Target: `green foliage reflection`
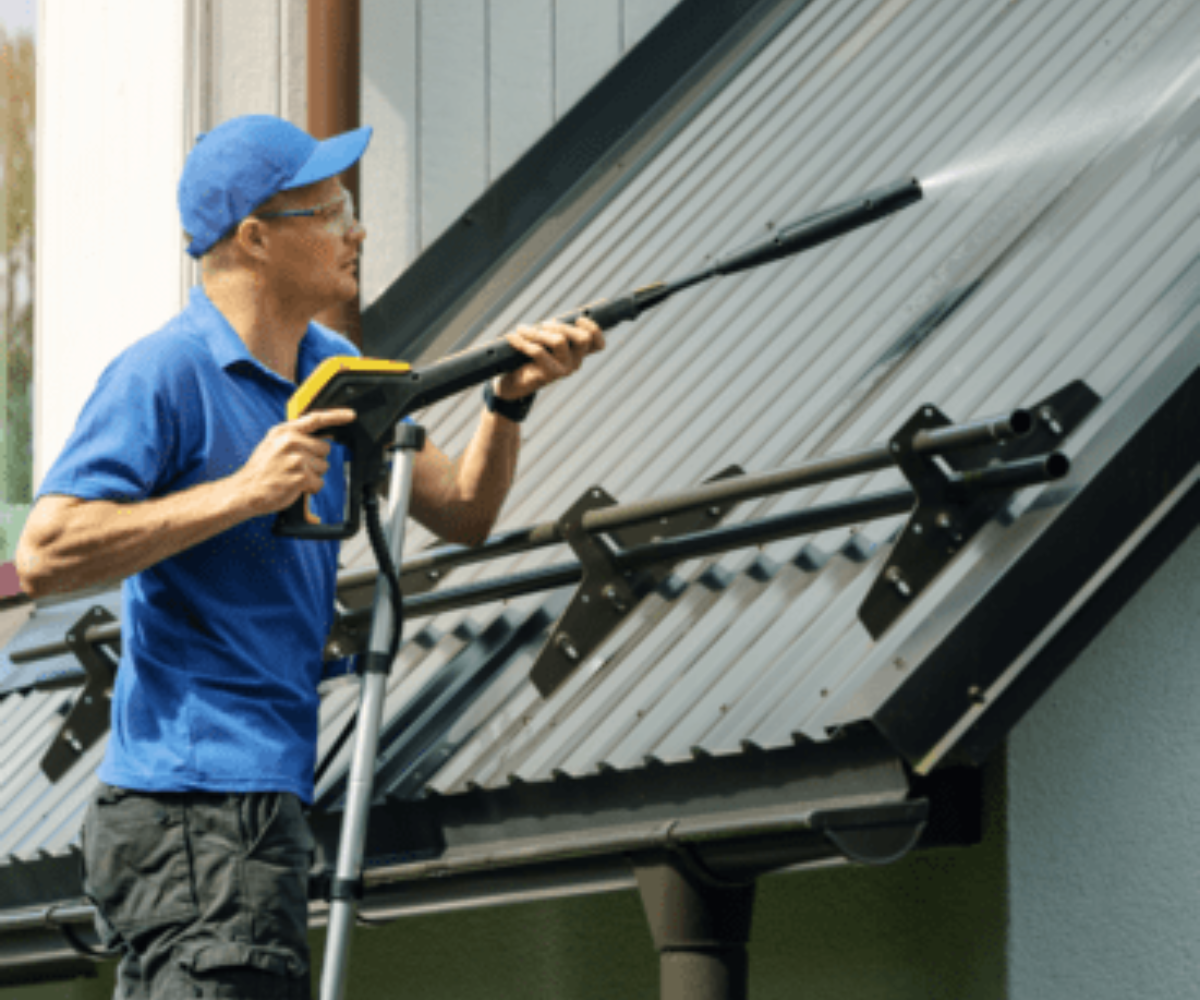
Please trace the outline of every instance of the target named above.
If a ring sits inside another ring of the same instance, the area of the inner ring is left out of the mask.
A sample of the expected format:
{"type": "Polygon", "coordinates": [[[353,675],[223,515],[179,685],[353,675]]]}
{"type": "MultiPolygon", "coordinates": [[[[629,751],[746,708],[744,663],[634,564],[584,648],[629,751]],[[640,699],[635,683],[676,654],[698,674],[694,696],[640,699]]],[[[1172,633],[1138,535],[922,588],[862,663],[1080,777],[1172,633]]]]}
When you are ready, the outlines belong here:
{"type": "Polygon", "coordinates": [[[0,559],[10,559],[32,492],[33,309],[35,272],[35,182],[36,68],[34,39],[26,32],[10,35],[0,25],[0,169],[3,179],[3,196],[0,200],[0,224],[4,241],[0,251],[0,317],[3,323],[4,349],[0,361],[0,397],[3,421],[0,431],[0,559]]]}

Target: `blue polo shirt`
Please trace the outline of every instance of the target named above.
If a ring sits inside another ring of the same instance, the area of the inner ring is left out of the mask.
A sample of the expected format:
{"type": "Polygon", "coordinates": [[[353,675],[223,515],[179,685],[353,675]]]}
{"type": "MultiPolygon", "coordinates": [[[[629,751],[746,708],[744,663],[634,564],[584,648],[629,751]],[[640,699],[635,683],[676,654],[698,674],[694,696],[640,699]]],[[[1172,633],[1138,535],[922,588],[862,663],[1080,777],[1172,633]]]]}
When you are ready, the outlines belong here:
{"type": "MultiPolygon", "coordinates": [[[[127,579],[122,592],[122,651],[112,705],[112,732],[98,777],[109,784],[144,791],[287,791],[312,802],[323,644],[333,621],[338,542],[286,539],[272,534],[274,515],[253,518],[127,579]]],[[[61,494],[88,500],[136,502],[172,494],[235,474],[273,425],[286,421],[286,403],[297,387],[260,364],[201,288],[195,288],[187,308],[162,329],[123,352],[104,372],[62,453],[42,483],[38,495],[61,494]]],[[[300,383],[328,356],[358,354],[351,343],[314,322],[300,344],[297,375],[300,383]]],[[[341,447],[335,445],[326,484],[312,505],[323,521],[342,520],[345,492],[341,447]]]]}

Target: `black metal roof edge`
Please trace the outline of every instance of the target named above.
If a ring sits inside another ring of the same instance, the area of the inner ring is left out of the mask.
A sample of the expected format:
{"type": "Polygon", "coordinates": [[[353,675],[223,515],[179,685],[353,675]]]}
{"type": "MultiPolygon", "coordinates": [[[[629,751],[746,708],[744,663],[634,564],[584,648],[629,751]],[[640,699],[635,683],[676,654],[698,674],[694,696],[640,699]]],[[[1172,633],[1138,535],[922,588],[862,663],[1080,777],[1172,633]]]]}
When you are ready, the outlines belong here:
{"type": "Polygon", "coordinates": [[[792,6],[797,13],[809,0],[682,0],[639,43],[432,244],[363,312],[362,323],[366,351],[374,356],[416,358],[447,353],[464,331],[445,329],[469,292],[480,287],[503,259],[549,219],[565,233],[585,214],[579,203],[590,186],[610,189],[614,178],[600,176],[605,166],[617,166],[619,176],[629,167],[619,159],[672,114],[676,101],[690,92],[695,82],[736,49],[770,13],[792,6]]]}
{"type": "Polygon", "coordinates": [[[25,593],[20,591],[13,594],[0,597],[0,613],[6,612],[32,604],[32,599],[25,593]]]}
{"type": "MultiPolygon", "coordinates": [[[[1135,542],[1147,523],[1166,516],[1165,504],[1178,505],[1200,458],[1200,367],[1196,367],[1165,393],[1146,420],[1121,445],[994,582],[984,598],[962,615],[906,682],[875,713],[872,720],[899,753],[921,771],[953,758],[952,751],[983,718],[989,721],[970,742],[966,757],[977,762],[1016,723],[1070,661],[1058,658],[1079,652],[1072,645],[1095,635],[1107,619],[1084,622],[1060,644],[1048,644],[1021,672],[1036,671],[1039,679],[1009,684],[988,704],[989,692],[1080,594],[1103,583],[1132,552],[1121,550],[1135,542]]],[[[1173,351],[1155,373],[1163,379],[1180,377],[1171,369],[1178,356],[1173,351]]],[[[1172,521],[1170,532],[1159,537],[1159,544],[1182,542],[1181,526],[1172,521]]],[[[1119,606],[1110,599],[1092,605],[1093,614],[1113,615],[1119,606]]],[[[1138,583],[1135,575],[1114,588],[1138,583]]],[[[1124,421],[1118,421],[1114,433],[1125,433],[1124,421]]],[[[1158,381],[1153,379],[1144,391],[1153,391],[1158,381]]]]}
{"type": "MultiPolygon", "coordinates": [[[[464,794],[431,795],[418,799],[394,797],[375,808],[366,849],[367,859],[403,855],[415,861],[440,856],[449,850],[474,849],[508,842],[578,836],[585,830],[591,838],[606,829],[625,829],[634,824],[690,820],[696,817],[790,806],[799,801],[823,801],[833,796],[873,795],[884,787],[892,794],[907,788],[898,756],[876,733],[864,732],[825,744],[809,744],[666,764],[652,762],[641,768],[624,771],[611,770],[547,782],[517,782],[501,788],[476,788],[464,794]]],[[[313,816],[314,832],[326,845],[335,841],[340,812],[313,816]]]]}
{"type": "MultiPolygon", "coordinates": [[[[527,877],[536,883],[558,868],[566,881],[586,880],[599,866],[613,876],[604,859],[625,859],[686,845],[723,877],[747,878],[780,868],[837,857],[882,864],[904,855],[924,832],[929,845],[978,842],[981,825],[971,816],[982,808],[977,783],[936,785],[937,797],[976,804],[933,810],[936,830],[929,830],[931,785],[922,785],[922,798],[914,798],[906,767],[874,729],[861,726],[837,741],[684,762],[499,789],[477,789],[465,794],[380,802],[372,810],[365,854],[369,892],[403,881],[405,898],[417,909],[475,893],[487,894],[489,883],[527,877]]],[[[311,818],[319,849],[319,866],[330,869],[340,834],[340,813],[323,813],[311,818]]]]}
{"type": "Polygon", "coordinates": [[[1196,482],[1140,542],[1112,576],[1103,583],[1079,610],[1031,661],[999,698],[964,735],[954,748],[953,759],[973,763],[981,762],[989,756],[1030,707],[1039,699],[1200,524],[1200,482],[1196,482]]]}
{"type": "Polygon", "coordinates": [[[45,855],[34,861],[11,859],[0,865],[0,900],[4,911],[45,905],[81,895],[81,878],[80,857],[76,850],[58,855],[45,855]]]}
{"type": "MultiPolygon", "coordinates": [[[[506,866],[485,864],[463,871],[432,872],[425,878],[369,883],[359,911],[372,921],[635,888],[635,869],[668,853],[686,855],[690,865],[720,878],[751,878],[773,869],[795,870],[840,861],[883,863],[897,860],[914,847],[942,847],[951,842],[944,837],[922,837],[930,816],[940,811],[924,799],[808,811],[807,823],[785,832],[755,832],[713,840],[701,837],[643,837],[642,851],[536,858],[506,866]]],[[[57,904],[48,902],[17,912],[0,913],[0,986],[44,980],[63,980],[89,974],[92,965],[81,957],[72,940],[93,949],[98,943],[92,926],[93,909],[64,885],[57,904]]],[[[310,906],[309,925],[317,928],[327,921],[328,905],[317,901],[310,906]]]]}
{"type": "MultiPolygon", "coordinates": [[[[534,786],[408,803],[379,805],[374,809],[372,856],[361,912],[369,919],[387,919],[635,888],[636,867],[661,858],[663,852],[686,855],[689,863],[717,878],[744,880],[777,870],[794,871],[835,862],[891,863],[912,850],[974,845],[982,838],[983,789],[979,769],[952,769],[927,778],[913,778],[877,734],[862,726],[839,745],[809,745],[739,758],[655,769],[651,781],[642,780],[651,772],[598,776],[592,789],[585,780],[571,782],[579,795],[618,801],[623,797],[637,810],[636,785],[671,787],[673,777],[687,770],[689,788],[719,772],[723,788],[704,790],[720,798],[748,775],[771,776],[777,786],[761,788],[757,800],[795,798],[796,785],[808,783],[806,798],[787,808],[739,808],[730,810],[725,824],[678,809],[679,822],[656,820],[621,827],[622,839],[572,841],[570,833],[520,839],[506,856],[484,841],[448,853],[444,864],[413,863],[379,854],[379,849],[400,846],[386,841],[415,817],[429,828],[431,807],[462,824],[497,831],[519,814],[534,822],[542,822],[532,811],[545,805],[534,786]]],[[[88,975],[90,963],[82,959],[76,945],[96,947],[91,905],[80,897],[79,870],[73,855],[21,865],[24,878],[34,877],[40,889],[17,902],[0,886],[0,985],[88,975]]],[[[318,900],[310,906],[309,926],[319,927],[327,920],[327,904],[318,900]]],[[[313,824],[327,842],[339,816],[329,815],[313,824]]],[[[577,816],[585,830],[590,817],[577,816]]],[[[453,830],[448,839],[463,841],[453,830]]]]}

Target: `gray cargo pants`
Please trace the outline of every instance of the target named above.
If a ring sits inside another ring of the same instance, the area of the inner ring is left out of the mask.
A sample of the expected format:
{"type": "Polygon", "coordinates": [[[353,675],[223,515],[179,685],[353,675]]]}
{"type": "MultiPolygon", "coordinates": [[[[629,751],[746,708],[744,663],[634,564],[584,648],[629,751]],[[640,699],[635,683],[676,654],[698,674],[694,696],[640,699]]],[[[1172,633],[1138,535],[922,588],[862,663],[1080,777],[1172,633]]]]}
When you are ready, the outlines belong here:
{"type": "Polygon", "coordinates": [[[89,804],[83,829],[84,890],[98,908],[97,929],[106,946],[122,949],[116,1000],[179,1000],[183,998],[224,998],[228,1000],[309,1000],[311,994],[307,937],[307,885],[313,842],[299,799],[289,793],[142,793],[101,785],[89,804]]]}

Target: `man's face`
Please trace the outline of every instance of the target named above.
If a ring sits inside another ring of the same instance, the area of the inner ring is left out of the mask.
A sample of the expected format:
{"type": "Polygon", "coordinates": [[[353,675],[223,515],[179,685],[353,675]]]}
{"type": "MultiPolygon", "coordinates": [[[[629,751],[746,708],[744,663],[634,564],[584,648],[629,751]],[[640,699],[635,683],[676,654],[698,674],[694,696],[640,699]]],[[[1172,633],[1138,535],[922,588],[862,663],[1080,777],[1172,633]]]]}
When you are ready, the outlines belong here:
{"type": "Polygon", "coordinates": [[[354,219],[348,193],[336,177],[290,192],[280,199],[273,199],[269,209],[262,212],[321,209],[315,216],[265,218],[268,250],[264,278],[275,291],[297,304],[303,303],[312,315],[355,297],[358,291],[357,262],[366,233],[364,228],[354,219]]]}

